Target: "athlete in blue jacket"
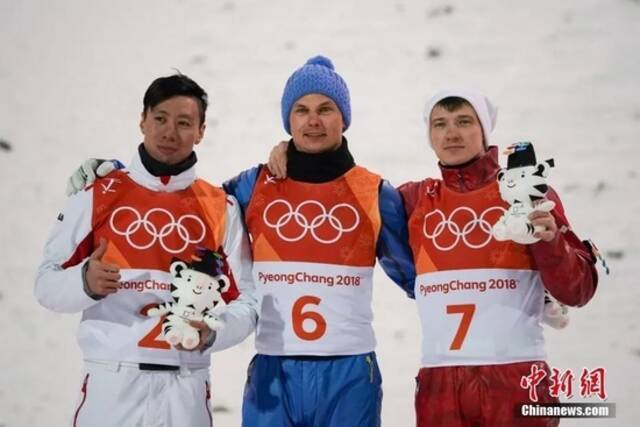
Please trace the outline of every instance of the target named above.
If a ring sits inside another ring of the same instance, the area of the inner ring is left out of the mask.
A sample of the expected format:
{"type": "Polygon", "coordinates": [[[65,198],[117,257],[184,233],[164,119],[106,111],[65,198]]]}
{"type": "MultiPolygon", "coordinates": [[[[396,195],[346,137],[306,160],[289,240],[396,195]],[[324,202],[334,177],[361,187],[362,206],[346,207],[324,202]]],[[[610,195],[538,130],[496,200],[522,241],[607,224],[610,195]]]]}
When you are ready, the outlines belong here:
{"type": "Polygon", "coordinates": [[[356,165],[343,135],[351,120],[349,93],[344,81],[335,71],[329,58],[315,57],[291,75],[285,86],[281,104],[284,127],[293,137],[288,150],[288,178],[277,181],[261,166],[250,169],[224,184],[225,190],[239,200],[251,238],[254,257],[254,274],[259,300],[259,318],[256,334],[256,355],[250,365],[243,403],[243,426],[379,426],[382,394],[380,374],[374,353],[375,339],[371,323],[372,275],[376,257],[391,279],[412,297],[415,272],[409,247],[404,209],[398,191],[378,176],[356,165]]]}

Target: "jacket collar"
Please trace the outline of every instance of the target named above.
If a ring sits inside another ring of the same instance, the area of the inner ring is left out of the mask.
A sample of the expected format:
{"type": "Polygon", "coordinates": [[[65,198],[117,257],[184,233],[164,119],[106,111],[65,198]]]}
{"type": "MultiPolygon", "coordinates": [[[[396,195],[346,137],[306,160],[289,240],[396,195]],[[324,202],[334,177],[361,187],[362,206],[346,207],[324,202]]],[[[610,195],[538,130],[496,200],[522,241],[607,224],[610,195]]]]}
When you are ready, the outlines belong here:
{"type": "Polygon", "coordinates": [[[337,150],[320,153],[312,154],[301,152],[297,150],[292,140],[289,142],[287,152],[287,174],[292,180],[313,183],[321,183],[331,181],[343,175],[356,165],[349,150],[347,140],[343,137],[340,145],[337,150]]]}
{"type": "Polygon", "coordinates": [[[500,168],[498,161],[498,148],[495,146],[490,146],[484,154],[479,157],[464,164],[456,166],[446,166],[439,163],[444,183],[450,189],[457,192],[468,192],[476,190],[488,184],[496,181],[497,174],[500,168]]]}
{"type": "Polygon", "coordinates": [[[137,183],[153,191],[164,192],[172,192],[182,190],[190,186],[196,178],[195,171],[195,165],[178,174],[173,176],[166,176],[158,177],[153,175],[147,170],[143,164],[138,149],[133,158],[127,169],[131,178],[137,183]]]}

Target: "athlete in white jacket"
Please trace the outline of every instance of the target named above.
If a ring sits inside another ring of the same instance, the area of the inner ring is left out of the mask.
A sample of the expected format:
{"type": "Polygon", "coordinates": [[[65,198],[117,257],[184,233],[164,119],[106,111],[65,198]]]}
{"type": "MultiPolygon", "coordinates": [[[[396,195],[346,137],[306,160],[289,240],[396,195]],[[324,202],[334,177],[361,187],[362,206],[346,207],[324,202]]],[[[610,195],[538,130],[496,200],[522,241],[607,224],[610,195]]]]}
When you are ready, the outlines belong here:
{"type": "Polygon", "coordinates": [[[256,303],[251,273],[251,256],[237,201],[222,190],[196,178],[194,165],[197,160],[192,148],[202,139],[207,100],[205,91],[183,74],[156,79],[146,91],[140,128],[145,138],[129,166],[98,180],[90,187],[69,198],[46,245],[44,259],[38,271],[35,292],[38,301],[49,310],[67,313],[83,312],[77,337],[85,360],[85,372],[79,401],[73,420],[73,426],[211,426],[208,373],[210,353],[240,343],[255,329],[256,303]],[[223,296],[227,304],[219,315],[226,327],[212,332],[204,322],[191,323],[200,330],[200,345],[193,351],[173,348],[162,338],[162,318],[146,316],[148,306],[171,300],[171,284],[174,278],[168,269],[175,257],[189,263],[200,248],[216,251],[224,256],[224,270],[231,279],[231,287],[223,296]]]}

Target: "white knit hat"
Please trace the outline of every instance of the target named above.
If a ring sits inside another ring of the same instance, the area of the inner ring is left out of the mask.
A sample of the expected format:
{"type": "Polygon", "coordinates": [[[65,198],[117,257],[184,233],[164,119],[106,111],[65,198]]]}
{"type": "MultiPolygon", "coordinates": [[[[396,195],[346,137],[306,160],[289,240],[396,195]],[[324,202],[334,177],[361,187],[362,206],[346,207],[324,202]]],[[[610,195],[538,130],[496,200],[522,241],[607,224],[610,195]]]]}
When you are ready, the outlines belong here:
{"type": "Polygon", "coordinates": [[[423,115],[423,119],[428,126],[430,125],[429,121],[432,110],[437,103],[448,97],[459,97],[469,102],[475,111],[480,121],[483,131],[485,144],[489,146],[489,136],[495,126],[497,117],[497,108],[490,102],[488,98],[481,94],[472,90],[460,88],[450,88],[444,90],[438,91],[426,104],[423,115]]]}

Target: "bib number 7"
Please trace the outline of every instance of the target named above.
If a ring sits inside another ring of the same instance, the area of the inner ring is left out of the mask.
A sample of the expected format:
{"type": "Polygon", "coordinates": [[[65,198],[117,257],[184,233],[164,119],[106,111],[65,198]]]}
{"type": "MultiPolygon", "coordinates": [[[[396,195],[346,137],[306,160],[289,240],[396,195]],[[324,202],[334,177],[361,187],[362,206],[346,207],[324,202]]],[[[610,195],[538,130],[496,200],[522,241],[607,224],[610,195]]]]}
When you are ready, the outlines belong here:
{"type": "Polygon", "coordinates": [[[322,315],[318,312],[310,310],[303,311],[307,305],[319,305],[322,300],[318,297],[309,295],[305,295],[296,300],[292,309],[292,322],[294,333],[301,339],[307,341],[313,341],[319,339],[325,334],[327,326],[326,321],[322,315]],[[314,326],[309,329],[305,329],[303,325],[306,319],[308,327],[310,322],[314,326]]]}
{"type": "Polygon", "coordinates": [[[446,310],[447,314],[461,314],[462,316],[457,330],[449,349],[453,351],[461,349],[469,329],[473,317],[475,312],[476,304],[457,304],[455,305],[447,305],[446,310]]]}

